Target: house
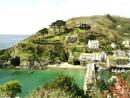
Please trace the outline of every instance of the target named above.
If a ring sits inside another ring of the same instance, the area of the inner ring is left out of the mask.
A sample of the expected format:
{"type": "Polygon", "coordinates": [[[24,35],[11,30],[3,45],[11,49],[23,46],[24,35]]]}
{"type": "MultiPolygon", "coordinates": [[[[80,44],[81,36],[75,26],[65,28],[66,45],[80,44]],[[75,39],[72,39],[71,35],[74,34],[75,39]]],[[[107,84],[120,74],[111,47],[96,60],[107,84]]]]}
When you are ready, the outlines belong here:
{"type": "Polygon", "coordinates": [[[111,43],[111,47],[114,48],[116,48],[117,45],[115,43],[111,43]]]}
{"type": "Polygon", "coordinates": [[[117,51],[113,51],[113,55],[116,57],[127,57],[127,55],[125,51],[121,50],[115,50],[117,51]]]}
{"type": "Polygon", "coordinates": [[[84,23],[80,24],[77,24],[76,27],[81,29],[85,29],[86,30],[91,29],[91,26],[89,24],[85,24],[84,23]]]}
{"type": "Polygon", "coordinates": [[[88,43],[88,48],[99,48],[99,41],[97,40],[89,40],[88,43]]]}
{"type": "Polygon", "coordinates": [[[122,50],[115,50],[117,51],[113,51],[113,55],[110,57],[112,58],[111,61],[112,62],[114,66],[123,66],[128,65],[129,61],[129,60],[128,56],[126,52],[122,50]]]}
{"type": "Polygon", "coordinates": [[[72,43],[76,42],[77,40],[77,35],[67,35],[69,36],[65,36],[65,41],[72,43]]]}
{"type": "Polygon", "coordinates": [[[107,57],[106,53],[102,52],[100,53],[82,53],[79,58],[80,61],[86,60],[91,61],[98,60],[96,61],[106,60],[107,58],[107,57]]]}
{"type": "Polygon", "coordinates": [[[121,43],[125,46],[123,47],[129,48],[130,46],[130,41],[128,40],[126,40],[121,43]]]}
{"type": "Polygon", "coordinates": [[[116,27],[117,29],[121,29],[123,27],[121,25],[117,25],[116,27]]]}

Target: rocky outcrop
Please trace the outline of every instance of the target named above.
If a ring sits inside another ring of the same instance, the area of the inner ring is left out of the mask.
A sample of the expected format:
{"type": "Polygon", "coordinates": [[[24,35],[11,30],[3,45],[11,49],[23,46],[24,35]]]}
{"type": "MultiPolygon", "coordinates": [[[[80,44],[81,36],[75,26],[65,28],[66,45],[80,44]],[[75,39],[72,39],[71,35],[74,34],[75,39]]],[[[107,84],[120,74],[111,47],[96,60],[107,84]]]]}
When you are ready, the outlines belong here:
{"type": "Polygon", "coordinates": [[[3,68],[4,64],[0,61],[0,68],[3,68]]]}

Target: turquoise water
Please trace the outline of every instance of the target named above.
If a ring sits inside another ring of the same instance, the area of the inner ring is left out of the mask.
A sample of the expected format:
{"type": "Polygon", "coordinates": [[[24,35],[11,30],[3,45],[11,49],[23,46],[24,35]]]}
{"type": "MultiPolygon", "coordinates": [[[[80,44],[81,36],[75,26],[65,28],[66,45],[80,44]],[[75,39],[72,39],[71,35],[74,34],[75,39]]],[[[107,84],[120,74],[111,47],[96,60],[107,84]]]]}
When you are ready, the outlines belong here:
{"type": "Polygon", "coordinates": [[[19,80],[19,81],[22,86],[22,93],[19,95],[22,97],[27,95],[33,91],[31,90],[33,90],[40,85],[44,84],[45,82],[49,82],[53,80],[57,75],[57,74],[61,74],[62,73],[66,75],[72,76],[77,84],[78,84],[81,89],[83,87],[83,83],[86,70],[78,69],[46,69],[48,70],[43,70],[35,71],[32,73],[28,73],[28,71],[11,70],[0,70],[0,84],[2,84],[8,81],[13,80],[19,80]]]}

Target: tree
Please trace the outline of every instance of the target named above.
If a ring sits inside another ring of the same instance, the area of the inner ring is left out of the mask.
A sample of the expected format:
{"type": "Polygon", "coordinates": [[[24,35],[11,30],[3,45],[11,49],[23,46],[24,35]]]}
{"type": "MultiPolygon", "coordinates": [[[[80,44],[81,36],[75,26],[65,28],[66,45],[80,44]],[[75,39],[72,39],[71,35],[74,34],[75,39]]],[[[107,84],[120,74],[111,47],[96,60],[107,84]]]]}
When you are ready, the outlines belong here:
{"type": "Polygon", "coordinates": [[[76,96],[80,96],[84,93],[83,92],[75,83],[74,79],[72,77],[61,75],[60,75],[54,79],[51,85],[51,88],[55,89],[59,89],[69,93],[73,93],[75,97],[76,96]]]}
{"type": "Polygon", "coordinates": [[[43,36],[46,34],[48,34],[48,29],[46,28],[44,28],[39,31],[43,36]]]}
{"type": "Polygon", "coordinates": [[[61,52],[61,60],[65,62],[69,61],[68,60],[68,55],[65,51],[64,48],[61,52]]]}
{"type": "Polygon", "coordinates": [[[42,59],[41,59],[42,53],[41,53],[42,52],[42,48],[40,46],[37,46],[35,48],[34,47],[31,54],[30,57],[28,57],[28,66],[31,71],[32,68],[36,68],[37,67],[38,68],[39,65],[41,66],[41,62],[40,62],[42,59]],[[34,63],[37,62],[37,64],[34,63]],[[38,65],[38,64],[40,64],[38,65]]]}
{"type": "Polygon", "coordinates": [[[21,91],[21,86],[18,81],[15,80],[13,81],[8,82],[3,85],[0,86],[0,93],[3,94],[1,95],[5,97],[16,98],[14,97],[18,94],[16,93],[21,93],[22,89],[21,91]]]}
{"type": "Polygon", "coordinates": [[[106,91],[110,88],[108,88],[108,83],[104,80],[101,79],[97,81],[97,87],[99,88],[101,95],[102,93],[102,98],[105,98],[106,97],[106,93],[105,95],[106,91]]]}
{"type": "Polygon", "coordinates": [[[10,61],[8,60],[12,57],[11,56],[9,52],[9,50],[5,49],[6,50],[1,50],[0,53],[0,60],[2,60],[4,62],[10,61]]]}
{"type": "Polygon", "coordinates": [[[55,22],[56,26],[60,29],[63,25],[63,27],[66,26],[66,22],[62,20],[58,20],[55,22]]]}
{"type": "Polygon", "coordinates": [[[66,22],[62,20],[58,20],[54,22],[50,25],[54,30],[55,32],[57,27],[59,30],[59,32],[61,32],[61,28],[66,26],[66,22]]]}

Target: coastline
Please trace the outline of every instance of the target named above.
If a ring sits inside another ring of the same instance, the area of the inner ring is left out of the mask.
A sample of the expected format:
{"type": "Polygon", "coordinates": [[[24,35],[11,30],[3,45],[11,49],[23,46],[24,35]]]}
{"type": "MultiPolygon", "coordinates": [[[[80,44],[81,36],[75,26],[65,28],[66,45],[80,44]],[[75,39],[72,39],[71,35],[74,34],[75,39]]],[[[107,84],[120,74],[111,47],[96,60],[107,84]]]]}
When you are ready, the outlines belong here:
{"type": "MultiPolygon", "coordinates": [[[[84,66],[78,65],[74,65],[70,64],[67,62],[63,62],[60,64],[52,64],[54,65],[49,64],[48,67],[47,65],[45,69],[33,69],[33,71],[40,70],[53,69],[58,69],[56,68],[61,69],[86,69],[86,67],[84,66]]],[[[15,68],[4,68],[4,70],[11,70],[24,71],[28,71],[26,70],[30,71],[32,70],[30,70],[26,67],[21,67],[19,66],[15,68]]],[[[3,70],[3,68],[0,69],[1,70],[3,70]]]]}

